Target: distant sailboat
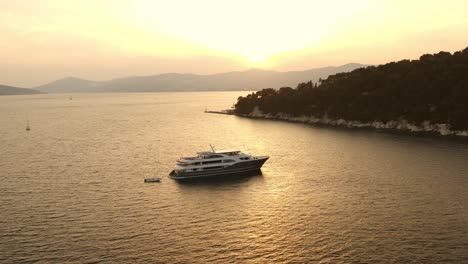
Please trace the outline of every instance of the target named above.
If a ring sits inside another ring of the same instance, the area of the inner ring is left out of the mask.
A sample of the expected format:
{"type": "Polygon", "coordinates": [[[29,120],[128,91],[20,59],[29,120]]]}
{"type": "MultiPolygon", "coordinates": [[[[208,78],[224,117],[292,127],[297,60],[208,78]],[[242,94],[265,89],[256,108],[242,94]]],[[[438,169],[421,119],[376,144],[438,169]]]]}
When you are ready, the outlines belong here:
{"type": "Polygon", "coordinates": [[[28,131],[32,130],[31,129],[29,123],[29,114],[28,112],[26,122],[26,126],[25,130],[28,131]]]}

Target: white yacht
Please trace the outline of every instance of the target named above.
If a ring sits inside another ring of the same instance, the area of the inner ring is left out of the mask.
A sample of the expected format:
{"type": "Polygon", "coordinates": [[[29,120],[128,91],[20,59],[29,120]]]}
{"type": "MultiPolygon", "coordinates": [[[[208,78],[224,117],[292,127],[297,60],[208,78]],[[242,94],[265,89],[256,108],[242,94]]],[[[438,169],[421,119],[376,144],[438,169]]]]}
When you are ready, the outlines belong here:
{"type": "Polygon", "coordinates": [[[232,175],[239,175],[259,171],[262,166],[269,158],[268,156],[254,156],[245,154],[238,150],[227,150],[215,151],[212,146],[212,151],[202,152],[197,153],[197,156],[193,157],[185,157],[178,160],[175,168],[169,175],[170,178],[178,180],[206,177],[220,177],[232,175]]]}

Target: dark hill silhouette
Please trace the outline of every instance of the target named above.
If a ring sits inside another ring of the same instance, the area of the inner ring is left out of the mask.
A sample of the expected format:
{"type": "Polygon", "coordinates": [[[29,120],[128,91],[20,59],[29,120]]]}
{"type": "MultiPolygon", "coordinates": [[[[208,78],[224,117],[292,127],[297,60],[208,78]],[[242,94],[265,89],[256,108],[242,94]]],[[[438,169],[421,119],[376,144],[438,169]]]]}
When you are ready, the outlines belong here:
{"type": "Polygon", "coordinates": [[[450,129],[459,131],[468,130],[468,48],[453,54],[446,52],[440,52],[434,55],[426,54],[421,56],[419,60],[404,60],[383,65],[357,69],[351,72],[332,75],[318,83],[309,82],[305,83],[299,83],[295,89],[284,87],[278,90],[266,89],[238,99],[235,110],[237,114],[246,115],[252,113],[256,107],[264,114],[276,115],[280,113],[289,115],[293,117],[306,116],[311,116],[325,120],[331,119],[335,120],[358,121],[362,123],[377,122],[388,125],[390,121],[404,120],[412,124],[420,125],[429,122],[433,124],[446,124],[450,129]]]}

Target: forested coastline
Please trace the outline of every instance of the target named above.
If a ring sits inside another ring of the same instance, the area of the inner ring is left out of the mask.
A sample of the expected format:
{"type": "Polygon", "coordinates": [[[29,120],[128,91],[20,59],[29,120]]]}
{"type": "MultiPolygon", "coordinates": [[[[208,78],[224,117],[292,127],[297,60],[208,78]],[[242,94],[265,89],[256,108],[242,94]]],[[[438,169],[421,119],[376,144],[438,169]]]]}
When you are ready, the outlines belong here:
{"type": "Polygon", "coordinates": [[[465,134],[468,129],[468,48],[452,54],[448,52],[441,52],[431,55],[426,53],[417,60],[406,60],[362,68],[346,73],[338,73],[316,83],[311,82],[299,83],[295,89],[288,87],[283,87],[277,90],[273,89],[265,89],[239,98],[235,106],[235,113],[239,115],[283,119],[287,120],[348,126],[367,126],[379,128],[394,128],[415,131],[437,131],[443,134],[465,134]]]}

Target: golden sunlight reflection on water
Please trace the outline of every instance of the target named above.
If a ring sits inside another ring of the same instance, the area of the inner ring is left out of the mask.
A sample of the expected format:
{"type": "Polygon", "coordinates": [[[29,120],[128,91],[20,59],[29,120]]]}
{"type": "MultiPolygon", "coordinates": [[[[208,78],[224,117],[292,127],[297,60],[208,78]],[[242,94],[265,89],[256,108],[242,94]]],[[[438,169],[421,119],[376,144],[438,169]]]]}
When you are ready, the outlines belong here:
{"type": "Polygon", "coordinates": [[[111,263],[122,262],[179,263],[234,262],[270,263],[351,262],[401,263],[440,262],[465,263],[468,259],[468,210],[468,162],[467,142],[427,137],[388,134],[365,130],[348,130],[242,118],[224,115],[205,114],[203,109],[223,109],[230,106],[242,92],[208,92],[204,93],[74,94],[72,101],[64,94],[0,97],[0,166],[1,170],[0,201],[0,262],[88,262],[111,263]],[[208,143],[220,148],[237,148],[255,155],[267,155],[271,157],[263,167],[262,175],[217,181],[178,183],[166,177],[173,167],[177,158],[209,149],[208,143]],[[161,184],[143,184],[143,178],[163,177],[161,184]],[[25,121],[29,114],[31,131],[25,132],[25,121]]]}

